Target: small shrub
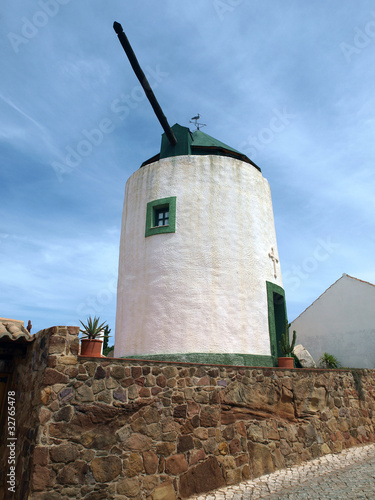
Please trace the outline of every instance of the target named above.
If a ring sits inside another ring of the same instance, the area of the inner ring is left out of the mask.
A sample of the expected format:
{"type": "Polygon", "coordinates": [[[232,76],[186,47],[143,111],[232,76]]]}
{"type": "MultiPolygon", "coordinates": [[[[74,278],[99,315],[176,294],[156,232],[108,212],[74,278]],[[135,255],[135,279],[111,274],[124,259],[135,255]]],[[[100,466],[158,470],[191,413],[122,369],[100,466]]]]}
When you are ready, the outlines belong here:
{"type": "Polygon", "coordinates": [[[342,366],[341,365],[341,364],[334,355],[325,352],[321,357],[319,360],[319,365],[321,368],[332,369],[336,369],[342,366]]]}

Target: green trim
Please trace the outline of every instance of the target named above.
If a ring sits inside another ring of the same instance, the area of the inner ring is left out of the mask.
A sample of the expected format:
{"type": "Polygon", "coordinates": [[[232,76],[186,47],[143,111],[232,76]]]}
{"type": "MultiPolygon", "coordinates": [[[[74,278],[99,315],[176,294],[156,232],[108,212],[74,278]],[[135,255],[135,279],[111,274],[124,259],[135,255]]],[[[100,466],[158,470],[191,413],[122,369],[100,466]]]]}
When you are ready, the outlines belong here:
{"type": "Polygon", "coordinates": [[[285,327],[285,322],[287,319],[287,315],[285,297],[285,292],[281,287],[273,283],[266,281],[267,291],[268,315],[269,329],[271,353],[274,360],[275,366],[277,366],[277,358],[284,356],[279,347],[279,342],[281,339],[281,334],[284,333],[285,327]],[[279,305],[274,301],[278,299],[280,300],[279,305]]]}
{"type": "Polygon", "coordinates": [[[274,361],[272,356],[234,353],[178,353],[174,354],[151,354],[137,355],[123,356],[123,358],[129,359],[179,362],[193,363],[215,365],[242,366],[274,367],[274,361]]]}
{"type": "Polygon", "coordinates": [[[196,155],[215,155],[234,158],[252,165],[260,171],[262,170],[245,155],[235,149],[199,130],[192,133],[188,127],[183,127],[176,123],[171,128],[178,142],[172,147],[164,133],[162,137],[160,153],[147,160],[142,163],[141,168],[160,159],[177,156],[196,155]]]}
{"type": "Polygon", "coordinates": [[[191,154],[192,135],[190,131],[187,127],[180,126],[179,124],[175,124],[175,125],[171,127],[174,133],[177,140],[177,144],[175,146],[171,146],[165,134],[162,135],[162,139],[160,155],[160,159],[174,156],[189,155],[191,154]]]}
{"type": "Polygon", "coordinates": [[[151,236],[156,234],[173,233],[175,232],[176,224],[176,197],[170,197],[166,198],[158,199],[147,203],[145,237],[151,236]],[[164,207],[169,206],[169,224],[166,226],[154,226],[154,213],[155,209],[164,207]]]}

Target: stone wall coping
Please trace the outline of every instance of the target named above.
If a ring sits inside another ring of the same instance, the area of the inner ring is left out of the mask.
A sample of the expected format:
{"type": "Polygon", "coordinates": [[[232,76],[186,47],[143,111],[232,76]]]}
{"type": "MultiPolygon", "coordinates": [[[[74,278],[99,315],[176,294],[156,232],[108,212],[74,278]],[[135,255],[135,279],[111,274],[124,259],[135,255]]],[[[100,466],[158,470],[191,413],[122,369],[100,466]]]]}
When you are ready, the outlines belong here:
{"type": "Polygon", "coordinates": [[[143,365],[144,363],[156,365],[160,365],[187,366],[214,367],[220,367],[232,369],[254,369],[268,371],[290,371],[302,373],[318,373],[329,372],[338,373],[342,372],[347,373],[354,371],[369,372],[374,372],[375,377],[375,369],[365,368],[339,368],[335,369],[321,368],[293,368],[271,367],[258,366],[236,365],[214,364],[176,361],[156,360],[127,358],[101,357],[82,356],[78,355],[78,361],[91,361],[112,363],[113,362],[123,362],[130,363],[134,365],[143,365]]]}

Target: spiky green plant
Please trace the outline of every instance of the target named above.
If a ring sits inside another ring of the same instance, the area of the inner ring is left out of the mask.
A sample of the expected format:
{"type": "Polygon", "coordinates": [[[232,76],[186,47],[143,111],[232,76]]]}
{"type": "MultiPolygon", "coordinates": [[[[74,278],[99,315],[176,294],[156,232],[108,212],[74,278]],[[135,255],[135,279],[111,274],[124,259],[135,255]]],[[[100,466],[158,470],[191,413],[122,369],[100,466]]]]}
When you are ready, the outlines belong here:
{"type": "Polygon", "coordinates": [[[319,360],[319,364],[321,368],[331,369],[335,369],[340,368],[341,364],[334,355],[325,352],[321,357],[319,360]]]}
{"type": "Polygon", "coordinates": [[[280,348],[286,357],[292,357],[292,354],[295,346],[296,338],[296,331],[293,331],[293,335],[292,344],[289,343],[289,326],[290,326],[287,321],[286,321],[284,334],[281,335],[281,339],[279,343],[280,348]]]}
{"type": "Polygon", "coordinates": [[[81,320],[80,322],[82,325],[84,329],[79,329],[82,333],[82,337],[85,337],[91,340],[91,339],[95,339],[98,337],[105,337],[105,331],[104,333],[106,322],[103,322],[103,323],[99,325],[99,317],[94,317],[94,319],[93,320],[90,316],[87,320],[87,325],[85,325],[81,320]]]}

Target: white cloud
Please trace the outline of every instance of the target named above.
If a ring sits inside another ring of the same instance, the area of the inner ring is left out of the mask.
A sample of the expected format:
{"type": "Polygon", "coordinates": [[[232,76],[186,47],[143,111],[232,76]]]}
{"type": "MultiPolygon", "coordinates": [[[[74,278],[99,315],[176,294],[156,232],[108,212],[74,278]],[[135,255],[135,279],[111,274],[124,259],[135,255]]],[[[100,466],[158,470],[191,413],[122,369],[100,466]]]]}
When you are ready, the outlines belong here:
{"type": "MultiPolygon", "coordinates": [[[[367,0],[343,7],[339,0],[320,4],[294,3],[286,8],[276,0],[241,2],[220,17],[210,1],[197,8],[174,0],[159,4],[149,0],[134,5],[115,0],[109,5],[93,0],[88,11],[86,3],[69,2],[15,53],[6,36],[2,38],[2,78],[0,84],[0,147],[2,199],[0,205],[0,251],[2,262],[3,315],[30,315],[36,329],[82,319],[80,311],[95,309],[114,326],[115,299],[112,282],[116,274],[123,195],[126,179],[149,157],[158,152],[162,131],[146,99],[131,103],[133,107],[122,121],[110,111],[113,100],[131,93],[138,83],[112,28],[114,19],[122,23],[143,68],[159,66],[166,75],[154,90],[170,123],[189,125],[189,119],[199,111],[207,133],[252,156],[251,137],[265,139],[264,129],[270,128],[276,109],[293,114],[290,123],[255,150],[255,160],[272,187],[280,257],[283,273],[302,265],[314,252],[318,239],[332,237],[340,248],[302,281],[296,290],[285,280],[290,316],[295,317],[345,271],[374,282],[371,234],[375,234],[373,190],[375,100],[371,83],[375,75],[373,61],[374,39],[348,63],[339,47],[342,42],[352,43],[356,28],[368,24],[374,6],[367,0]],[[66,160],[67,150],[85,139],[83,131],[97,128],[103,118],[112,118],[115,127],[80,163],[58,179],[50,164],[66,160]]],[[[38,7],[22,0],[10,5],[4,16],[4,32],[21,33],[23,16],[31,19],[38,7]]]]}

